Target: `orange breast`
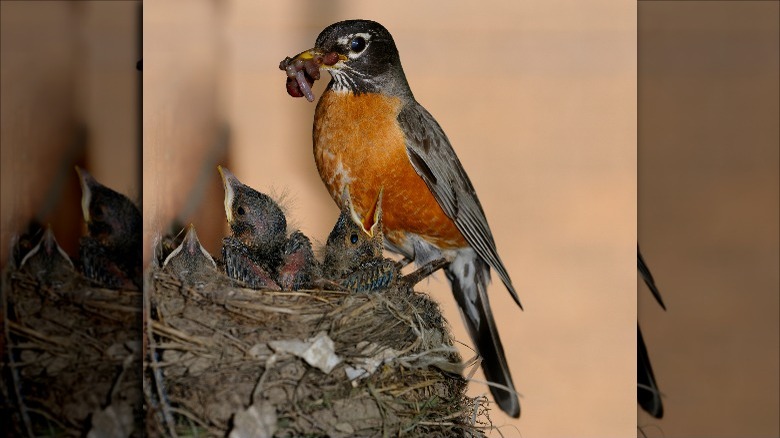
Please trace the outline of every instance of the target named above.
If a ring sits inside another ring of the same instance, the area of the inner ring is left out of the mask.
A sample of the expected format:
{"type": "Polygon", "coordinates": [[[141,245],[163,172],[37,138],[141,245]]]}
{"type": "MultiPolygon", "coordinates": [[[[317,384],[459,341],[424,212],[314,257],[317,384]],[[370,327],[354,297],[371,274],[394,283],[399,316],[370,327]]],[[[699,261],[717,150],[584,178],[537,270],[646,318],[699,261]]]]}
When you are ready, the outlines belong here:
{"type": "Polygon", "coordinates": [[[314,134],[314,154],[319,173],[334,200],[341,206],[341,197],[344,186],[348,184],[353,204],[357,213],[364,217],[369,214],[378,196],[380,189],[384,188],[382,208],[385,237],[396,245],[402,245],[408,233],[418,234],[443,249],[467,246],[465,240],[450,218],[443,211],[420,176],[416,173],[407,156],[404,137],[396,118],[401,108],[401,100],[378,94],[355,94],[328,91],[321,96],[315,113],[314,134]]]}

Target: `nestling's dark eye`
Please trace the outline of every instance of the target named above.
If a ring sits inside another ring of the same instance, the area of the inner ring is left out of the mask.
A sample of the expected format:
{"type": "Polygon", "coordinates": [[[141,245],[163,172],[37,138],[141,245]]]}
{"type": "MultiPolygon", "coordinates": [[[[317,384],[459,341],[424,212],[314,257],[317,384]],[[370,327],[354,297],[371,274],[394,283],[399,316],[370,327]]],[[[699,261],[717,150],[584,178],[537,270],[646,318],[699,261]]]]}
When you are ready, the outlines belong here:
{"type": "Polygon", "coordinates": [[[99,220],[103,220],[104,216],[104,212],[102,207],[98,207],[98,208],[91,209],[90,213],[91,219],[101,221],[99,220]]]}
{"type": "Polygon", "coordinates": [[[245,209],[243,207],[239,206],[237,210],[237,213],[240,215],[244,215],[245,213],[245,209]]]}
{"type": "Polygon", "coordinates": [[[352,244],[356,244],[358,241],[358,235],[356,233],[352,233],[350,239],[350,240],[352,244]]]}
{"type": "Polygon", "coordinates": [[[360,36],[354,37],[350,43],[350,47],[351,51],[358,53],[364,50],[366,46],[366,41],[363,37],[360,36]]]}

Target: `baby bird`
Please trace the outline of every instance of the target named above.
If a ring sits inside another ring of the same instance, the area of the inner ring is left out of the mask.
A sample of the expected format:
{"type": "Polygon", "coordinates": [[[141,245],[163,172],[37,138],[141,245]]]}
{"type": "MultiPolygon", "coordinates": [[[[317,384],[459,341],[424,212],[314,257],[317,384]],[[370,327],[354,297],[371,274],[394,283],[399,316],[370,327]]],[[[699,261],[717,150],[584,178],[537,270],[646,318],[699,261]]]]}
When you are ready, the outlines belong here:
{"type": "Polygon", "coordinates": [[[140,210],[127,197],[97,182],[92,175],[83,169],[75,167],[80,179],[82,191],[81,203],[83,216],[88,228],[88,234],[81,238],[79,252],[81,268],[86,277],[110,288],[140,289],[142,272],[142,247],[141,243],[142,221],[140,210]]]}
{"type": "Polygon", "coordinates": [[[223,239],[222,255],[227,275],[231,278],[242,282],[250,288],[280,290],[279,286],[274,279],[276,270],[282,261],[282,255],[286,240],[286,219],[282,210],[269,196],[259,192],[244,184],[226,168],[217,166],[222,178],[225,191],[224,205],[228,223],[231,229],[231,235],[223,239]]]}
{"type": "Polygon", "coordinates": [[[31,220],[27,225],[26,230],[13,238],[11,255],[14,266],[17,270],[21,267],[21,263],[24,258],[39,242],[41,237],[45,231],[45,227],[36,220],[31,220]]]}
{"type": "Polygon", "coordinates": [[[296,230],[290,235],[285,244],[282,257],[282,262],[278,269],[277,282],[283,290],[294,290],[313,288],[322,277],[321,267],[314,255],[311,242],[301,231],[296,230]]]}
{"type": "Polygon", "coordinates": [[[199,241],[193,224],[191,223],[181,244],[172,251],[163,262],[163,269],[169,271],[178,276],[183,283],[189,285],[196,287],[201,288],[207,283],[213,280],[214,276],[218,274],[217,266],[214,260],[199,241]]]}
{"type": "Polygon", "coordinates": [[[381,220],[382,212],[382,192],[381,190],[373,208],[367,218],[361,218],[354,210],[349,192],[349,187],[345,187],[342,196],[344,208],[328,238],[324,250],[323,273],[326,278],[335,281],[347,290],[356,291],[375,291],[389,286],[401,276],[396,263],[383,257],[383,237],[381,220]]]}
{"type": "Polygon", "coordinates": [[[19,271],[29,273],[41,286],[59,289],[71,280],[77,277],[75,269],[73,264],[69,257],[56,241],[51,227],[47,227],[44,233],[37,244],[23,257],[19,265],[19,271]]]}

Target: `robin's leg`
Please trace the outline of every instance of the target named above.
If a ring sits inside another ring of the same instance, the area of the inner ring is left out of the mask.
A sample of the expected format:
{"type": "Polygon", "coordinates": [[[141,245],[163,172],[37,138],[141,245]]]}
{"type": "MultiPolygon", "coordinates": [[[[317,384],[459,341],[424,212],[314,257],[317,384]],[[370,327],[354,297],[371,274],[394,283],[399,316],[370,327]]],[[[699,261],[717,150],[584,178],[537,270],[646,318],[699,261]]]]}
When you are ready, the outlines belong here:
{"type": "Polygon", "coordinates": [[[396,265],[399,270],[401,270],[402,269],[413,261],[414,260],[407,257],[405,257],[400,260],[396,262],[396,265]]]}
{"type": "Polygon", "coordinates": [[[445,258],[438,258],[427,263],[411,273],[403,277],[403,281],[411,288],[421,281],[434,273],[448,264],[445,258]]]}

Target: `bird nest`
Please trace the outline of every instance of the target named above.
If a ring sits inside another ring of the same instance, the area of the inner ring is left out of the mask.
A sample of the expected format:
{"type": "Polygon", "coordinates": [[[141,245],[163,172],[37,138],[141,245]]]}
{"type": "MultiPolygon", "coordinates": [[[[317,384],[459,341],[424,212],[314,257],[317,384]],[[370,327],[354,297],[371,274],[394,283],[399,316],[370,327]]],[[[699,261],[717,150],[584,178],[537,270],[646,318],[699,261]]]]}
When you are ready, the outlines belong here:
{"type": "Polygon", "coordinates": [[[2,389],[4,402],[2,408],[2,429],[10,436],[139,436],[143,436],[142,390],[140,385],[142,348],[140,339],[142,295],[140,291],[115,290],[96,287],[75,271],[64,272],[55,284],[44,284],[28,273],[10,268],[4,273],[2,292],[2,323],[4,332],[2,389]]]}
{"type": "Polygon", "coordinates": [[[144,375],[148,409],[147,434],[151,436],[196,436],[210,435],[235,437],[302,436],[348,437],[353,436],[480,436],[491,427],[485,397],[475,399],[465,396],[467,381],[461,376],[462,364],[438,305],[426,296],[401,285],[374,293],[316,290],[289,292],[254,290],[235,287],[229,280],[218,276],[197,284],[183,283],[174,274],[155,268],[149,273],[146,331],[149,352],[144,375]]]}

